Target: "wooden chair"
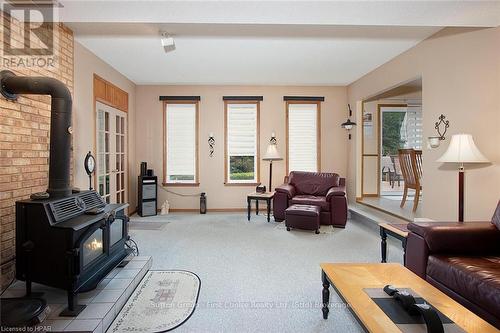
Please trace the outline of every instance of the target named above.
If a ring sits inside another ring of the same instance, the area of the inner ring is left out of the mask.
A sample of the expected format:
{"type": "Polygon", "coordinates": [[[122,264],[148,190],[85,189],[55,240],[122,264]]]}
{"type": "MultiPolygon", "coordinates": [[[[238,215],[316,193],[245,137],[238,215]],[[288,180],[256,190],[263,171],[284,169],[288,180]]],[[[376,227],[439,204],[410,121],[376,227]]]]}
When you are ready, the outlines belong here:
{"type": "Polygon", "coordinates": [[[422,150],[406,149],[399,149],[399,162],[404,182],[404,192],[400,207],[404,207],[406,201],[408,189],[415,189],[415,194],[413,208],[413,212],[415,212],[418,206],[421,191],[422,187],[420,182],[422,178],[422,150]]]}

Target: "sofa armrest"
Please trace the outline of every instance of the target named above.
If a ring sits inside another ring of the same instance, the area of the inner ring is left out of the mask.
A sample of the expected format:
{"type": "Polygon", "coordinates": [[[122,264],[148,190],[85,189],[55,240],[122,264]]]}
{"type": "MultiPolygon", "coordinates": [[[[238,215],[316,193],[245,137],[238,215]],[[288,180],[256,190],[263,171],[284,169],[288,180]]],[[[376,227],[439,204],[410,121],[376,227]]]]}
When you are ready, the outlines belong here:
{"type": "Polygon", "coordinates": [[[296,193],[295,187],[293,185],[287,184],[283,184],[275,188],[275,191],[279,193],[285,193],[288,197],[290,199],[294,197],[296,193]]]}
{"type": "Polygon", "coordinates": [[[345,186],[337,186],[339,187],[334,187],[330,188],[326,195],[326,199],[327,201],[330,200],[331,197],[336,196],[345,196],[346,194],[346,190],[345,186]]]}
{"type": "Polygon", "coordinates": [[[449,222],[427,222],[425,223],[410,223],[408,226],[409,231],[421,237],[427,245],[429,254],[445,253],[450,254],[483,255],[484,254],[500,254],[500,231],[490,222],[469,222],[465,223],[449,222]]]}

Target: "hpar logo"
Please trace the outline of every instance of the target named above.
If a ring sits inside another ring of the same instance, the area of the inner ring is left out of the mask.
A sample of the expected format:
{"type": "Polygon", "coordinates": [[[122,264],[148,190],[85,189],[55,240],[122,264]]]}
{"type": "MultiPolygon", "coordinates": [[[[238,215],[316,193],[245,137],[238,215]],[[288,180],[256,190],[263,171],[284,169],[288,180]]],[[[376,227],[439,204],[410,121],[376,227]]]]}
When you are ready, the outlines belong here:
{"type": "Polygon", "coordinates": [[[4,55],[19,56],[34,55],[43,56],[49,56],[54,54],[54,7],[51,2],[43,1],[11,1],[3,4],[2,7],[4,23],[3,39],[4,47],[4,55]]]}

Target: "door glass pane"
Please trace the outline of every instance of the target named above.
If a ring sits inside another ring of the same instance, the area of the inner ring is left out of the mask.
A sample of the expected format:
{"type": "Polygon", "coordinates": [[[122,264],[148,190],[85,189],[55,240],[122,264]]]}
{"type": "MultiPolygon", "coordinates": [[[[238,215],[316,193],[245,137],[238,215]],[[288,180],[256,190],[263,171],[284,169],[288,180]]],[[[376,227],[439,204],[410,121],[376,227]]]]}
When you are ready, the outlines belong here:
{"type": "Polygon", "coordinates": [[[105,152],[109,152],[110,151],[109,138],[109,134],[107,133],[105,133],[105,152]]]}
{"type": "Polygon", "coordinates": [[[99,176],[98,183],[98,190],[100,195],[103,196],[105,195],[104,190],[104,176],[99,176]]]}
{"type": "Polygon", "coordinates": [[[106,177],[106,193],[110,193],[110,177],[108,174],[106,177]]]}
{"type": "Polygon", "coordinates": [[[125,134],[125,117],[121,117],[121,133],[124,134],[125,134]]]}
{"type": "Polygon", "coordinates": [[[98,131],[103,131],[104,129],[104,112],[101,110],[99,110],[98,113],[98,131]]]}
{"type": "Polygon", "coordinates": [[[105,131],[109,131],[109,113],[107,112],[105,112],[105,131]]]}
{"type": "Polygon", "coordinates": [[[105,173],[108,174],[109,172],[110,165],[109,160],[109,154],[105,154],[105,173]]]}
{"type": "Polygon", "coordinates": [[[121,133],[121,126],[120,117],[118,116],[116,116],[116,133],[121,133]]]}
{"type": "Polygon", "coordinates": [[[121,136],[121,152],[124,153],[125,151],[125,136],[121,136]]]}
{"type": "Polygon", "coordinates": [[[105,173],[105,163],[104,154],[98,154],[98,174],[101,175],[105,173]]]}
{"type": "Polygon", "coordinates": [[[103,132],[99,132],[98,135],[98,150],[99,152],[103,152],[105,147],[104,140],[104,134],[103,132]]]}

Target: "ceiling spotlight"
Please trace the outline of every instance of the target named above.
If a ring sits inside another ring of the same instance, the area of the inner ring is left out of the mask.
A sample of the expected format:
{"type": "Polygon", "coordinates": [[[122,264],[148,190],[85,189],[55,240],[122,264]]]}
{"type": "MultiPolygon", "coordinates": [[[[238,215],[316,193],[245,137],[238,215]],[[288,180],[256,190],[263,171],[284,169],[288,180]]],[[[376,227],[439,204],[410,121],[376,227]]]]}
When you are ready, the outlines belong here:
{"type": "Polygon", "coordinates": [[[165,52],[167,53],[172,51],[176,49],[175,44],[173,36],[172,36],[165,32],[161,33],[161,44],[164,49],[165,52]]]}

